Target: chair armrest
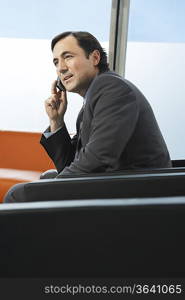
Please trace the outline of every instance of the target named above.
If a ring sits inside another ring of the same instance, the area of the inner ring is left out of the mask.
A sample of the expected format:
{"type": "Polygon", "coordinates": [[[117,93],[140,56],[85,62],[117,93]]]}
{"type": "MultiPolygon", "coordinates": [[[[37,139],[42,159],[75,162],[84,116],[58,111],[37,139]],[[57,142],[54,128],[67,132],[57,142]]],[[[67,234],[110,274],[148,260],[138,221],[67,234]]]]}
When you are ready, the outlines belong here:
{"type": "Polygon", "coordinates": [[[124,173],[126,174],[109,174],[99,175],[91,174],[80,176],[66,177],[61,179],[43,180],[27,183],[25,188],[26,196],[29,201],[41,201],[81,199],[98,199],[121,198],[155,197],[172,196],[180,196],[185,195],[185,172],[168,172],[164,173],[157,172],[145,173],[141,172],[136,174],[124,173]]]}

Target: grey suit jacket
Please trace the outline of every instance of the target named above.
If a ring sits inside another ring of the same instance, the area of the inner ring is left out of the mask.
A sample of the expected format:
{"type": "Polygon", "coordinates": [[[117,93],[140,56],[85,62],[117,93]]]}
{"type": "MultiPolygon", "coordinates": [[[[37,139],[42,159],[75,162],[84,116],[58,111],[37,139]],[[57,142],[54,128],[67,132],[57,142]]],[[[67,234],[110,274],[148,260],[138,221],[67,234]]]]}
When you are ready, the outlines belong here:
{"type": "Polygon", "coordinates": [[[62,175],[87,173],[90,172],[109,172],[133,169],[170,167],[171,163],[168,150],[159,128],[153,112],[148,102],[141,92],[131,83],[113,72],[108,71],[100,74],[94,79],[89,88],[86,97],[86,102],[83,114],[83,120],[81,123],[82,111],[80,113],[77,120],[77,134],[71,139],[69,134],[65,126],[53,135],[47,139],[42,134],[41,143],[53,161],[58,171],[62,175]]]}

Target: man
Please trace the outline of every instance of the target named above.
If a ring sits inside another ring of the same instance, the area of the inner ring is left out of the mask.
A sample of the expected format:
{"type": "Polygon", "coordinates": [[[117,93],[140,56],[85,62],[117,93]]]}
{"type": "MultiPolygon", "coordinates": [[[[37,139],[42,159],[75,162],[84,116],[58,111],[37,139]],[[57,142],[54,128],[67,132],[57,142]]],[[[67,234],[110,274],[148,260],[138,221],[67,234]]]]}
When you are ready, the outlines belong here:
{"type": "MultiPolygon", "coordinates": [[[[106,54],[95,37],[86,32],[64,32],[53,39],[51,45],[53,56],[53,60],[56,70],[58,76],[66,90],[62,91],[58,90],[56,81],[52,84],[51,95],[45,102],[45,107],[49,118],[50,126],[42,136],[41,143],[53,161],[56,167],[56,171],[51,173],[47,171],[41,178],[47,178],[52,177],[59,178],[68,175],[103,172],[110,172],[122,170],[171,167],[171,163],[168,151],[152,110],[149,104],[143,95],[134,85],[113,72],[109,71],[106,54]],[[84,99],[83,106],[77,120],[77,134],[71,139],[65,125],[64,118],[67,107],[67,100],[66,91],[75,93],[80,94],[84,99]]],[[[25,201],[24,190],[24,185],[20,184],[11,189],[5,198],[5,202],[25,201]]]]}

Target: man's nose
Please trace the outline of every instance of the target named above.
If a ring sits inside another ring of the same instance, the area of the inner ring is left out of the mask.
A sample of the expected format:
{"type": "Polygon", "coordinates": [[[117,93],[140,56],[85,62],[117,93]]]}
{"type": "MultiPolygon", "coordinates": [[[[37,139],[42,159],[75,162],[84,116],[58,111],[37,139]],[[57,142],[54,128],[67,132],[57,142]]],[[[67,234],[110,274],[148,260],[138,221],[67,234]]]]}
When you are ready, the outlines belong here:
{"type": "Polygon", "coordinates": [[[58,70],[57,71],[62,74],[66,72],[68,69],[67,65],[66,65],[65,61],[59,61],[58,66],[58,70]]]}

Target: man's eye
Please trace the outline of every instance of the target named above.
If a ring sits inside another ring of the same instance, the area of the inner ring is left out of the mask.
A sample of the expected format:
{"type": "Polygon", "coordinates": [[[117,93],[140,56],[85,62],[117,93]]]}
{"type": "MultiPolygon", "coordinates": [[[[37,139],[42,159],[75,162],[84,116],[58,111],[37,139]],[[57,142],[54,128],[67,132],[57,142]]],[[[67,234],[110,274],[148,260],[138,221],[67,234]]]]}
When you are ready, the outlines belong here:
{"type": "Polygon", "coordinates": [[[67,55],[66,54],[65,59],[69,59],[72,58],[72,55],[67,55]]]}

